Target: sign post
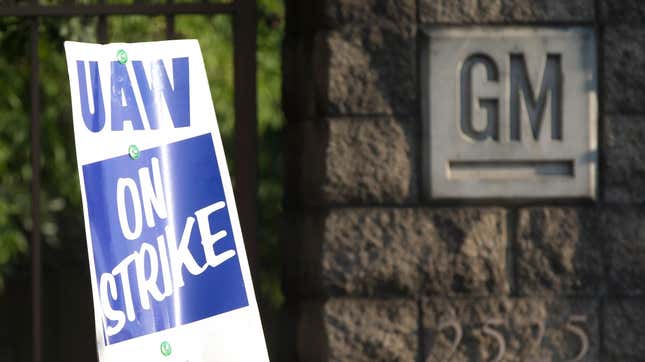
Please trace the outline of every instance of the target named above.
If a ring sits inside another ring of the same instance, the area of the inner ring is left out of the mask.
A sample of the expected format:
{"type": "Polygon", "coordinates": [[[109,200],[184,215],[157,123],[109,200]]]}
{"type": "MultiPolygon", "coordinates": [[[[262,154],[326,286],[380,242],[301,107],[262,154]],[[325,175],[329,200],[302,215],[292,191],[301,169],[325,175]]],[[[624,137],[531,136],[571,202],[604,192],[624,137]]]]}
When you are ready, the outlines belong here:
{"type": "Polygon", "coordinates": [[[75,135],[94,303],[98,354],[101,362],[146,361],[206,362],[217,361],[267,361],[268,357],[231,184],[199,44],[193,39],[160,42],[104,45],[65,42],[70,81],[75,135]]]}

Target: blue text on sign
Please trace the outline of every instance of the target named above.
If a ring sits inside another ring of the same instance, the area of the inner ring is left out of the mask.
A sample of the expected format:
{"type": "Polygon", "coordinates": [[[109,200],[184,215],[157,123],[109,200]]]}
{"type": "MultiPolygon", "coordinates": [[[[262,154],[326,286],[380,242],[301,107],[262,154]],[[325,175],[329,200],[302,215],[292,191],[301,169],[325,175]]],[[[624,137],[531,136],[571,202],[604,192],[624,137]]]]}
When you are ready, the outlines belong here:
{"type": "MultiPolygon", "coordinates": [[[[126,122],[131,124],[132,130],[159,129],[162,110],[167,109],[173,124],[175,128],[190,126],[190,105],[189,62],[188,57],[172,58],[172,82],[163,60],[157,60],[145,63],[137,60],[131,62],[132,70],[135,76],[135,83],[130,77],[127,64],[122,64],[117,61],[110,62],[110,88],[109,103],[111,111],[110,124],[111,131],[122,131],[126,122]],[[139,109],[135,96],[135,90],[140,95],[144,110],[139,109]]],[[[99,63],[95,61],[84,61],[80,60],[76,62],[78,77],[82,118],[86,127],[93,132],[98,132],[104,129],[106,121],[106,106],[101,85],[101,78],[107,76],[99,73],[99,63]]]]}

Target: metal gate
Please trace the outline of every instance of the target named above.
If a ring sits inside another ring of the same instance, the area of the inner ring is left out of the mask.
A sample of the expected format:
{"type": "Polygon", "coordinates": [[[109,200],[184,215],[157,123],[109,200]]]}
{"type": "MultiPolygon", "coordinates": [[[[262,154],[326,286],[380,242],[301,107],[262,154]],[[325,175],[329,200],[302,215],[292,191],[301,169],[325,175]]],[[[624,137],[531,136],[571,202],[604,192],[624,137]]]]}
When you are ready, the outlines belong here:
{"type": "Polygon", "coordinates": [[[175,3],[169,0],[162,4],[153,4],[138,2],[131,4],[108,4],[101,0],[97,4],[85,5],[66,3],[58,5],[43,5],[37,0],[27,3],[12,2],[0,4],[0,18],[9,16],[30,19],[30,87],[31,107],[30,111],[31,161],[32,176],[31,187],[31,213],[33,224],[30,239],[31,264],[32,334],[32,361],[39,362],[43,361],[43,321],[41,239],[41,203],[39,198],[41,185],[40,159],[41,151],[41,104],[39,90],[41,60],[38,55],[39,23],[44,17],[71,17],[75,16],[98,17],[97,36],[99,43],[107,42],[107,16],[128,15],[165,16],[166,26],[166,39],[175,38],[175,15],[213,15],[220,14],[233,17],[235,137],[234,142],[235,166],[235,192],[239,215],[243,230],[247,253],[252,267],[256,263],[257,196],[257,148],[256,53],[256,2],[252,0],[232,0],[226,3],[201,2],[197,3],[175,3]]]}

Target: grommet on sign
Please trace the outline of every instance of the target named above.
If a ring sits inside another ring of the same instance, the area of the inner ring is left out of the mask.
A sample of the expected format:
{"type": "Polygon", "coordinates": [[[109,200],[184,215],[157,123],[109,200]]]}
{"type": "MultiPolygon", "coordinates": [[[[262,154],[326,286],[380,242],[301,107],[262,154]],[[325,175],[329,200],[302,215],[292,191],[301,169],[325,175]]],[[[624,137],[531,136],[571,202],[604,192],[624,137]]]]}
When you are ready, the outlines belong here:
{"type": "Polygon", "coordinates": [[[172,353],[172,349],[170,343],[166,341],[163,341],[160,346],[160,350],[163,356],[167,357],[172,353]]]}
{"type": "Polygon", "coordinates": [[[119,63],[124,64],[128,61],[128,56],[124,49],[119,49],[117,52],[117,59],[119,63]]]}
{"type": "Polygon", "coordinates": [[[132,144],[133,145],[130,145],[128,149],[128,153],[131,159],[135,160],[139,158],[140,156],[140,151],[136,145],[132,144]]]}

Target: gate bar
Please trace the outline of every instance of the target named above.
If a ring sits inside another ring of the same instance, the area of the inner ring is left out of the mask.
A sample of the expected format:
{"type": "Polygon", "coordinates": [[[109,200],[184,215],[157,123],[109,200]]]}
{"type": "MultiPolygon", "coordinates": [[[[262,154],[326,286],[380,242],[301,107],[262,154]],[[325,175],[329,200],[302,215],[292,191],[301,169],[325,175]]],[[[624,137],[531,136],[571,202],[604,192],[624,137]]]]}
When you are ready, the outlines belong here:
{"type": "MultiPolygon", "coordinates": [[[[175,18],[174,14],[167,14],[166,17],[166,40],[170,40],[175,38],[175,18]]],[[[167,0],[166,3],[169,4],[173,4],[175,0],[167,0]]]]}
{"type": "MultiPolygon", "coordinates": [[[[108,32],[107,25],[107,17],[104,15],[99,15],[98,17],[97,28],[97,41],[100,43],[107,43],[108,35],[107,30],[108,32]]],[[[98,4],[102,6],[105,6],[105,0],[98,0],[98,4]]]]}
{"type": "MultiPolygon", "coordinates": [[[[256,64],[256,39],[257,27],[256,0],[236,0],[237,10],[234,17],[234,74],[235,116],[235,187],[236,199],[249,263],[252,273],[257,265],[257,184],[258,167],[257,140],[256,64]]],[[[256,274],[254,280],[259,281],[256,274]]]]}
{"type": "Polygon", "coordinates": [[[18,5],[6,7],[0,7],[0,16],[34,17],[35,16],[59,16],[63,17],[80,16],[123,15],[159,15],[182,14],[202,14],[206,15],[225,14],[234,14],[236,9],[235,3],[178,3],[154,4],[136,3],[134,4],[102,4],[80,5],[54,5],[50,6],[40,5],[18,5]]]}
{"type": "Polygon", "coordinates": [[[33,349],[33,362],[42,362],[43,338],[42,323],[42,272],[40,222],[40,170],[41,137],[40,120],[39,66],[39,56],[38,52],[39,36],[38,32],[39,24],[39,19],[35,17],[30,20],[30,68],[31,128],[31,168],[32,172],[31,189],[31,215],[32,219],[31,242],[32,295],[32,327],[33,349]]]}

